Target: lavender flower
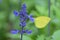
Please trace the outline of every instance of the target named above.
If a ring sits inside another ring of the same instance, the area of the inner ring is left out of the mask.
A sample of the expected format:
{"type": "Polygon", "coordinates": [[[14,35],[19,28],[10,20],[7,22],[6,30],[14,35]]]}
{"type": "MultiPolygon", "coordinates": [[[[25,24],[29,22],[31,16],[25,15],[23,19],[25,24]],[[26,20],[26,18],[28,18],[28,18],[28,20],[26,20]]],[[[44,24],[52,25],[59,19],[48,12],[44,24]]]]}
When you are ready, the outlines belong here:
{"type": "Polygon", "coordinates": [[[29,17],[29,20],[30,18],[31,22],[34,22],[34,19],[31,14],[29,17]]]}
{"type": "Polygon", "coordinates": [[[12,35],[13,34],[16,34],[20,31],[18,30],[11,30],[12,35]]]}
{"type": "Polygon", "coordinates": [[[23,34],[24,33],[31,34],[32,32],[32,30],[22,30],[21,34],[22,33],[23,34]]]}
{"type": "Polygon", "coordinates": [[[32,30],[25,30],[27,34],[31,34],[32,32],[32,30]]]}
{"type": "MultiPolygon", "coordinates": [[[[26,10],[26,4],[23,4],[22,6],[22,10],[21,8],[20,12],[17,12],[15,9],[14,14],[15,16],[19,16],[20,18],[19,17],[20,21],[20,24],[19,24],[23,29],[26,25],[26,20],[29,19],[33,22],[34,22],[34,19],[31,14],[29,17],[26,10]]],[[[23,30],[12,30],[11,33],[13,34],[17,34],[19,31],[22,35],[24,33],[31,34],[32,32],[32,30],[27,30],[21,29],[23,30]]]]}
{"type": "Polygon", "coordinates": [[[26,22],[20,22],[20,26],[23,27],[27,26],[26,25],[26,22]]]}
{"type": "Polygon", "coordinates": [[[19,15],[17,11],[15,9],[14,11],[14,15],[17,16],[19,15]]]}

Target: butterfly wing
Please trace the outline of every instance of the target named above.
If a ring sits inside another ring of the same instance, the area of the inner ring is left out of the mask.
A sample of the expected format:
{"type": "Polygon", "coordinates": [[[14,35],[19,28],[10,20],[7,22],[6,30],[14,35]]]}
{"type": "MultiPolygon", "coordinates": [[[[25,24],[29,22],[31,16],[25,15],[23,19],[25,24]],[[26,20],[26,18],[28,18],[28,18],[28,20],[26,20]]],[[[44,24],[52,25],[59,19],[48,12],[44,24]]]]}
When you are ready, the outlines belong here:
{"type": "Polygon", "coordinates": [[[43,28],[48,24],[51,19],[48,17],[44,16],[40,16],[40,17],[35,18],[35,24],[37,28],[43,28]]]}

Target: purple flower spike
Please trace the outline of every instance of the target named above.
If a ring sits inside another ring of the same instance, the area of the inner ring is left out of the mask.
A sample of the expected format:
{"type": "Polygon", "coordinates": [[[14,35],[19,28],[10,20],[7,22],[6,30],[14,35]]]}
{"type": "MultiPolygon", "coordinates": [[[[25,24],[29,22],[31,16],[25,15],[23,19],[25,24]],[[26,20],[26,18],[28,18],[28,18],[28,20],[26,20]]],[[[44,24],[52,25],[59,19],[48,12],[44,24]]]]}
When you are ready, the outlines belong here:
{"type": "Polygon", "coordinates": [[[19,14],[15,9],[14,14],[16,16],[20,15],[19,14]]]}
{"type": "Polygon", "coordinates": [[[33,23],[34,21],[34,17],[33,19],[32,15],[28,16],[26,8],[26,4],[23,4],[21,7],[21,9],[18,13],[15,9],[14,14],[15,16],[19,16],[20,22],[19,26],[20,25],[21,26],[21,30],[11,30],[11,33],[14,34],[20,33],[21,35],[21,40],[22,40],[22,37],[24,33],[31,34],[32,32],[32,30],[24,30],[25,25],[26,27],[26,22],[29,18],[33,23]]]}
{"type": "Polygon", "coordinates": [[[32,15],[29,16],[30,21],[34,22],[34,17],[33,19],[32,15]]]}
{"type": "Polygon", "coordinates": [[[20,31],[18,30],[11,30],[12,35],[13,34],[16,34],[20,31]]]}

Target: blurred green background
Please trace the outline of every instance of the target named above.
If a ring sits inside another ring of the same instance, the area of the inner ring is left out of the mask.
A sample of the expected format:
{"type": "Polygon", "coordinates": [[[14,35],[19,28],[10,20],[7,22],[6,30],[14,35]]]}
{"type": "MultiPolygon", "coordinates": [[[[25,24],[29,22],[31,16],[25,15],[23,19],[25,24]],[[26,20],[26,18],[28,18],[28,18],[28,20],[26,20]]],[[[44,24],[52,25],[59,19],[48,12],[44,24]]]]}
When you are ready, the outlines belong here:
{"type": "MultiPolygon", "coordinates": [[[[29,21],[27,23],[27,27],[26,25],[25,29],[28,29],[33,31],[32,34],[28,35],[29,34],[24,34],[23,36],[23,40],[60,40],[60,0],[51,0],[51,4],[50,9],[51,9],[50,13],[51,11],[50,16],[51,19],[50,24],[50,30],[48,28],[48,24],[45,28],[41,29],[39,29],[35,27],[34,23],[33,23],[29,21]],[[50,31],[50,34],[48,32],[50,31]]],[[[0,40],[20,40],[20,33],[16,34],[11,34],[10,31],[11,29],[15,29],[20,30],[19,24],[19,20],[17,16],[16,18],[13,13],[14,9],[15,10],[19,11],[21,6],[19,5],[21,5],[21,1],[19,0],[0,0],[0,40]]],[[[23,3],[26,3],[27,7],[27,10],[28,14],[33,14],[33,17],[44,16],[48,16],[48,0],[22,0],[23,3]]]]}

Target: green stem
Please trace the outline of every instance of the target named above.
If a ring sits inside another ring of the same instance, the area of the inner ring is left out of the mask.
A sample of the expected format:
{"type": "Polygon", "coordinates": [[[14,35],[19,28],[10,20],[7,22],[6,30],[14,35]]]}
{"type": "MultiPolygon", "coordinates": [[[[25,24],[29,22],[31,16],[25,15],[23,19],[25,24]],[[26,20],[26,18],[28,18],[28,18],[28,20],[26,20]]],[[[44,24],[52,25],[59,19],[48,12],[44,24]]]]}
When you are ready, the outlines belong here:
{"type": "MultiPolygon", "coordinates": [[[[48,0],[48,17],[50,17],[50,0],[48,0]]],[[[50,34],[50,22],[48,25],[48,37],[50,34]]]]}

